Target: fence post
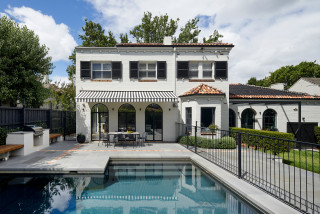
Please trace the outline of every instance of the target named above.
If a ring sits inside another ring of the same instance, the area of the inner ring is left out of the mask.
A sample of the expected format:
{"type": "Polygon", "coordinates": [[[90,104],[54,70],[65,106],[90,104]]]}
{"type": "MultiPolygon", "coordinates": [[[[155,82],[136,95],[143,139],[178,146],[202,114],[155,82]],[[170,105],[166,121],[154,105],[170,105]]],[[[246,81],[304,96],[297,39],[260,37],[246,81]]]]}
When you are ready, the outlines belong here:
{"type": "Polygon", "coordinates": [[[26,115],[25,102],[25,98],[23,98],[23,102],[22,115],[22,123],[24,127],[26,124],[26,115]]]}
{"type": "Polygon", "coordinates": [[[238,132],[238,178],[242,179],[241,178],[241,170],[242,172],[241,165],[241,134],[242,133],[238,132]]]}
{"type": "Polygon", "coordinates": [[[48,118],[48,123],[50,131],[51,134],[52,132],[52,102],[50,102],[50,106],[48,118]]]}
{"type": "Polygon", "coordinates": [[[195,133],[195,153],[197,153],[197,122],[196,120],[195,133]]]}

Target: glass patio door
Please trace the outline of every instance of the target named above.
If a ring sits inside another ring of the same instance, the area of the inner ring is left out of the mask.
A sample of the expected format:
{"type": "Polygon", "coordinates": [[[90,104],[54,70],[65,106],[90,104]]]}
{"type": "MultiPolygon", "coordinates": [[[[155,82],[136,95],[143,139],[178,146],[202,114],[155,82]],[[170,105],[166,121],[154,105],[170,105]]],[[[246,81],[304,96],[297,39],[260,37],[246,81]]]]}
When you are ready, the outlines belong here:
{"type": "Polygon", "coordinates": [[[91,140],[94,141],[99,141],[106,140],[107,138],[107,134],[109,130],[108,124],[109,118],[108,119],[109,116],[107,107],[102,104],[97,104],[92,108],[91,119],[91,140]]]}
{"type": "Polygon", "coordinates": [[[147,136],[146,140],[149,141],[162,141],[163,139],[163,112],[160,106],[156,104],[151,104],[146,108],[145,115],[145,131],[147,132],[147,136]]]}

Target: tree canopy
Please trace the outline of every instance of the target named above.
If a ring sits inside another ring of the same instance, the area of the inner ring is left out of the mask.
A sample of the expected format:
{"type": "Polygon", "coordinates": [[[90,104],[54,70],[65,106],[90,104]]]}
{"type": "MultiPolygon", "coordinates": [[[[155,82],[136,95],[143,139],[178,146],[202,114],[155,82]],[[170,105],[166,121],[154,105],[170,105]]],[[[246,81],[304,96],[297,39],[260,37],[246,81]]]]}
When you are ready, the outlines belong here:
{"type": "Polygon", "coordinates": [[[312,62],[301,62],[300,64],[293,66],[295,65],[290,65],[284,66],[280,68],[275,71],[270,73],[270,75],[260,80],[257,80],[255,76],[249,79],[247,84],[268,87],[272,84],[279,83],[284,83],[285,85],[285,89],[287,89],[291,87],[296,81],[303,77],[309,77],[320,78],[320,65],[316,63],[316,61],[312,62]]]}
{"type": "MultiPolygon", "coordinates": [[[[198,37],[201,31],[198,26],[199,18],[196,17],[188,21],[184,26],[180,28],[180,32],[177,38],[174,35],[177,33],[179,18],[175,19],[171,19],[167,14],[158,16],[152,16],[152,12],[145,12],[141,20],[141,24],[135,26],[129,33],[135,38],[137,43],[163,43],[164,36],[169,36],[173,37],[173,42],[178,43],[198,43],[198,37]]],[[[207,39],[203,37],[203,43],[222,42],[218,39],[224,37],[215,29],[212,35],[207,39]]]]}
{"type": "Polygon", "coordinates": [[[17,106],[18,102],[23,103],[24,99],[26,106],[33,107],[39,107],[48,96],[49,94],[48,90],[44,88],[41,82],[44,76],[52,73],[53,65],[51,62],[52,58],[48,56],[48,48],[44,45],[40,45],[38,36],[31,30],[30,30],[25,26],[21,26],[6,16],[2,16],[0,19],[0,99],[1,103],[7,103],[13,106],[17,106]]]}

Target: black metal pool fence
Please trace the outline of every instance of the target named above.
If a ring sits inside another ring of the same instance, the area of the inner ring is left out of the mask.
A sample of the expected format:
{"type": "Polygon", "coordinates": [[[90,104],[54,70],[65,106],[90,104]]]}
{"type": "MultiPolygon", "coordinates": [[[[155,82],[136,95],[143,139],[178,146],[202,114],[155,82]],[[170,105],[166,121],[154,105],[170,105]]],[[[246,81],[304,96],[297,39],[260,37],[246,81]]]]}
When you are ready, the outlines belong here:
{"type": "Polygon", "coordinates": [[[178,128],[179,142],[192,151],[238,177],[240,179],[244,180],[302,212],[309,213],[320,213],[320,147],[316,144],[269,137],[245,133],[222,130],[215,130],[212,132],[206,128],[198,126],[191,126],[186,124],[178,123],[178,128]]]}
{"type": "Polygon", "coordinates": [[[76,115],[75,111],[67,111],[48,109],[35,108],[13,107],[8,107],[0,106],[0,127],[9,130],[15,130],[20,128],[26,125],[34,124],[40,126],[44,128],[49,128],[51,133],[60,133],[65,136],[70,135],[76,133],[76,115]]]}

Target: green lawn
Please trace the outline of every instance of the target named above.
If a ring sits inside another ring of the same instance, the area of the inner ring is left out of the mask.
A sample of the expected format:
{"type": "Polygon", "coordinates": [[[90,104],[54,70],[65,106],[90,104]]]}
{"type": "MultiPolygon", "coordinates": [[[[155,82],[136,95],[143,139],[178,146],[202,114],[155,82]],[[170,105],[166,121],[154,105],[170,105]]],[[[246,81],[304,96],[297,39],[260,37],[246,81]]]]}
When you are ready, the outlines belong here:
{"type": "Polygon", "coordinates": [[[319,151],[315,152],[302,150],[300,152],[296,150],[291,150],[289,153],[287,152],[276,155],[283,158],[283,162],[290,165],[295,166],[299,168],[305,169],[309,171],[313,171],[320,174],[319,151]],[[313,162],[312,159],[312,152],[313,154],[313,162]],[[299,152],[300,154],[300,159],[299,156],[299,152]],[[300,162],[301,160],[301,164],[300,162]]]}

